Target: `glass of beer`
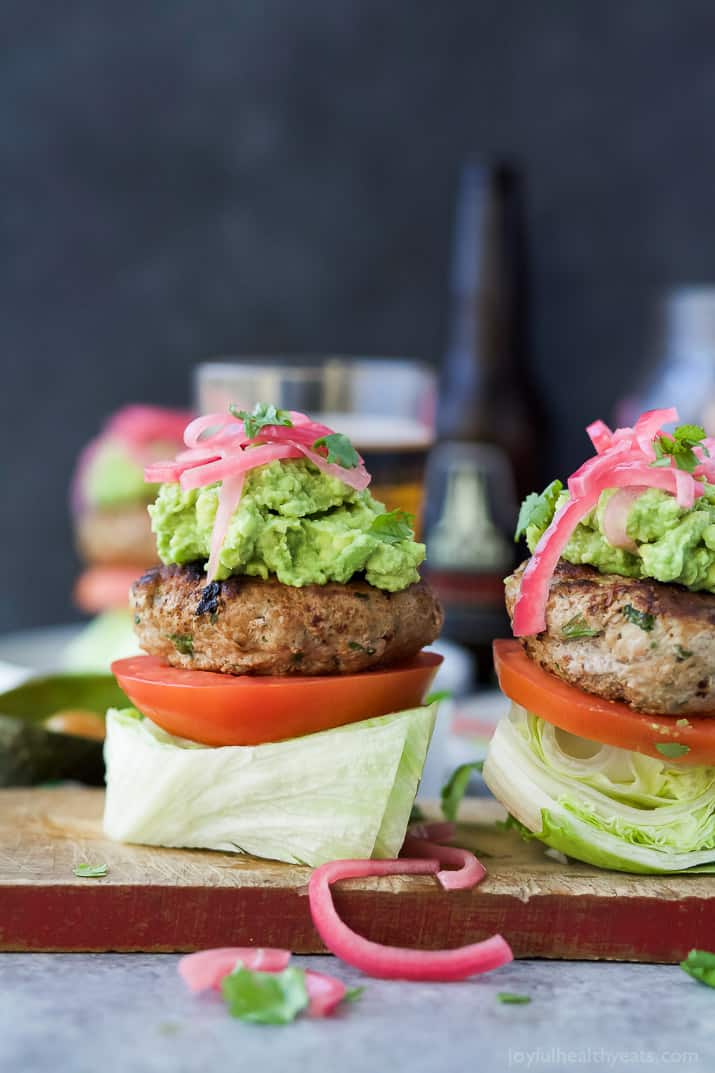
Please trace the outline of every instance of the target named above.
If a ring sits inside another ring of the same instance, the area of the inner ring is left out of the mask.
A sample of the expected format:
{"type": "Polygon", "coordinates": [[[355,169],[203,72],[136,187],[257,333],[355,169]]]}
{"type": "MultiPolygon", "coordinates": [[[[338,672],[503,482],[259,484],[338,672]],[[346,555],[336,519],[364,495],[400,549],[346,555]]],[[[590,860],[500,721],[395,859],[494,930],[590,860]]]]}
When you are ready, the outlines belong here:
{"type": "Polygon", "coordinates": [[[413,515],[418,529],[421,517],[426,459],[434,440],[436,400],[436,377],[431,367],[410,359],[327,356],[293,359],[289,357],[233,357],[200,364],[195,371],[195,397],[200,412],[222,412],[232,403],[251,411],[257,402],[274,403],[278,408],[299,410],[349,437],[362,456],[373,478],[369,491],[390,510],[399,508],[413,515]]]}

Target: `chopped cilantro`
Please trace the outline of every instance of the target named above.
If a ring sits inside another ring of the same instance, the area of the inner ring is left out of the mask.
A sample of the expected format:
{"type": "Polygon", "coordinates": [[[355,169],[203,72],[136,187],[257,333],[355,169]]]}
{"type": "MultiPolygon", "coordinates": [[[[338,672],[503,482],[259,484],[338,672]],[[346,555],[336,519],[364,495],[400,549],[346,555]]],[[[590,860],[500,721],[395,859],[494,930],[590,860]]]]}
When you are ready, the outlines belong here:
{"type": "Polygon", "coordinates": [[[476,761],[462,764],[456,768],[441,790],[441,808],[446,819],[452,822],[456,821],[458,810],[467,788],[472,772],[482,773],[483,761],[476,761]]]}
{"type": "Polygon", "coordinates": [[[235,417],[243,421],[246,434],[250,439],[255,438],[260,430],[267,426],[277,426],[292,427],[293,423],[288,412],[277,408],[272,404],[258,402],[251,413],[239,409],[233,404],[229,405],[229,412],[235,417]]]}
{"type": "Polygon", "coordinates": [[[542,493],[529,493],[521,504],[514,538],[517,542],[525,535],[528,528],[534,526],[543,531],[550,523],[554,514],[556,502],[563,489],[562,482],[558,479],[551,482],[542,493]]]}
{"type": "Polygon", "coordinates": [[[684,648],[679,645],[675,645],[676,658],[677,662],[682,662],[693,656],[693,652],[684,648]]]}
{"type": "Polygon", "coordinates": [[[671,462],[678,468],[690,473],[700,464],[701,460],[695,453],[694,448],[699,448],[704,456],[709,457],[709,451],[702,441],[705,437],[705,431],[702,426],[687,424],[677,427],[672,437],[662,433],[654,439],[653,446],[657,457],[650,465],[657,467],[670,466],[671,462]]]}
{"type": "Polygon", "coordinates": [[[529,995],[507,992],[498,992],[497,997],[498,1001],[503,1004],[527,1004],[531,1002],[531,998],[529,995]]]}
{"type": "Polygon", "coordinates": [[[193,656],[193,638],[191,634],[168,634],[167,637],[174,645],[177,651],[181,654],[193,656]]]}
{"type": "Polygon", "coordinates": [[[393,544],[412,539],[413,535],[413,516],[401,510],[398,509],[378,515],[372,520],[368,531],[386,543],[393,544]]]}
{"type": "Polygon", "coordinates": [[[681,743],[673,742],[657,742],[655,745],[656,750],[662,755],[670,759],[676,759],[686,754],[690,751],[690,747],[681,743]]]}
{"type": "Polygon", "coordinates": [[[594,637],[598,636],[602,633],[601,629],[590,627],[586,621],[583,615],[578,615],[567,622],[561,629],[561,634],[564,639],[569,640],[587,637],[594,637]]]}
{"type": "Polygon", "coordinates": [[[327,461],[349,469],[357,467],[360,461],[360,457],[348,437],[340,433],[332,433],[315,440],[312,446],[316,449],[324,446],[327,450],[327,461]]]}
{"type": "Polygon", "coordinates": [[[366,986],[357,986],[346,990],[342,1001],[351,1003],[360,999],[366,990],[366,986]]]}
{"type": "Polygon", "coordinates": [[[426,706],[446,700],[452,699],[453,695],[452,690],[447,689],[432,692],[424,699],[423,704],[426,706]]]}
{"type": "Polygon", "coordinates": [[[689,953],[686,959],[680,963],[680,967],[687,973],[705,985],[711,987],[715,987],[715,954],[707,951],[693,949],[689,953]]]}
{"type": "Polygon", "coordinates": [[[651,613],[642,611],[627,603],[623,609],[623,613],[627,620],[641,629],[648,632],[653,629],[655,622],[655,616],[651,613]]]}
{"type": "Polygon", "coordinates": [[[73,868],[73,874],[79,878],[100,878],[106,876],[109,870],[108,865],[103,863],[94,865],[87,863],[80,863],[73,868]]]}
{"type": "Polygon", "coordinates": [[[351,650],[356,651],[360,651],[365,653],[371,656],[375,654],[376,650],[374,647],[369,646],[365,646],[357,642],[349,641],[348,646],[351,650]]]}
{"type": "Polygon", "coordinates": [[[298,1013],[309,1004],[304,970],[293,967],[289,967],[279,973],[254,972],[246,968],[239,962],[235,970],[223,979],[221,988],[224,999],[231,1015],[246,1022],[269,1024],[285,1024],[294,1020],[298,1013]]]}

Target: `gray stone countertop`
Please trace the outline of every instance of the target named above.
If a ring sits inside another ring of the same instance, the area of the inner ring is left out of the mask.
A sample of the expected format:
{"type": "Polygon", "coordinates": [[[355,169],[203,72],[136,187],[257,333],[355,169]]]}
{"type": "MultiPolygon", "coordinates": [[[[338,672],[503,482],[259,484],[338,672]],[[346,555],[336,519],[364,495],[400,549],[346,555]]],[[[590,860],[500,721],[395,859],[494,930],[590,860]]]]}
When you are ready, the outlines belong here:
{"type": "Polygon", "coordinates": [[[436,985],[369,980],[336,960],[323,957],[296,957],[293,963],[332,972],[351,984],[366,984],[364,997],[330,1019],[300,1019],[287,1026],[253,1026],[230,1018],[218,994],[195,996],[187,992],[176,971],[177,955],[0,954],[0,1071],[6,1073],[174,1073],[235,1071],[329,1073],[438,1073],[465,1070],[476,1071],[651,1070],[715,1071],[715,992],[688,977],[678,967],[603,963],[523,961],[460,984],[436,985]],[[499,990],[530,995],[529,1005],[503,1005],[496,999],[499,990]]]}

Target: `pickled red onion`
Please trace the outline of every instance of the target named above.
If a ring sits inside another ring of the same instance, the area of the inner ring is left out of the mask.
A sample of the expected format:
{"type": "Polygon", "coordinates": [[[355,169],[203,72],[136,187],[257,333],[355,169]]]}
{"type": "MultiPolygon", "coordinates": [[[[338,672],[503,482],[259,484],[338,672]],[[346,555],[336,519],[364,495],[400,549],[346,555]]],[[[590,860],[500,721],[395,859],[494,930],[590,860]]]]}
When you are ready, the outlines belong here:
{"type": "Polygon", "coordinates": [[[220,989],[222,978],[234,970],[239,961],[247,968],[254,971],[279,972],[286,968],[291,956],[291,951],[272,948],[252,948],[230,947],[204,950],[181,957],[178,966],[178,971],[189,988],[195,992],[210,989],[220,989]]]}
{"type": "Polygon", "coordinates": [[[211,537],[210,552],[207,571],[209,579],[215,578],[218,566],[220,554],[229,525],[231,517],[238,505],[241,497],[245,476],[243,472],[238,475],[225,478],[220,489],[216,514],[211,537]]]}
{"type": "Polygon", "coordinates": [[[344,999],[347,989],[342,981],[325,973],[313,970],[305,970],[305,981],[309,999],[307,1011],[310,1017],[322,1017],[330,1015],[344,999]]]}
{"type": "Polygon", "coordinates": [[[613,434],[610,428],[602,420],[598,420],[587,426],[586,431],[597,453],[600,454],[612,445],[613,434]]]}
{"type": "MultiPolygon", "coordinates": [[[[198,992],[211,989],[220,990],[223,979],[234,971],[239,963],[251,971],[267,973],[279,973],[288,966],[291,956],[291,951],[272,948],[236,948],[210,949],[187,955],[180,959],[177,970],[191,991],[198,992]]],[[[305,982],[309,1000],[307,1014],[313,1017],[323,1017],[332,1013],[344,998],[347,989],[342,981],[325,973],[311,970],[305,970],[305,982]]]]}
{"type": "Polygon", "coordinates": [[[130,445],[141,446],[158,441],[181,442],[184,429],[193,416],[187,411],[176,410],[155,406],[136,404],[130,404],[117,411],[107,422],[102,433],[121,440],[130,445]]]}
{"type": "Polygon", "coordinates": [[[609,499],[603,514],[603,529],[604,537],[612,547],[633,552],[637,551],[637,545],[627,534],[627,521],[630,510],[635,500],[646,491],[646,487],[640,486],[620,489],[609,499]]]}
{"type": "Polygon", "coordinates": [[[179,482],[184,492],[219,482],[218,505],[212,533],[207,575],[209,581],[215,577],[230,520],[240,501],[245,475],[248,471],[271,462],[297,460],[304,456],[324,473],[338,479],[358,492],[368,487],[371,478],[362,461],[352,469],[328,462],[327,457],[315,448],[316,441],[333,434],[330,428],[297,411],[289,411],[291,425],[265,425],[252,437],[247,436],[244,421],[231,413],[210,413],[193,419],[184,430],[183,438],[186,449],[179,452],[173,460],[153,462],[145,467],[145,479],[150,483],[179,482]]]}
{"type": "MultiPolygon", "coordinates": [[[[513,617],[514,636],[527,636],[542,632],[546,628],[545,611],[550,582],[560,557],[577,525],[595,508],[602,491],[612,488],[639,490],[638,495],[648,488],[657,488],[675,497],[679,507],[684,510],[691,509],[696,499],[703,495],[702,479],[715,477],[715,466],[700,447],[695,449],[700,462],[693,473],[680,469],[671,457],[664,466],[652,467],[656,455],[654,441],[662,432],[662,425],[678,420],[677,409],[669,408],[643,413],[632,428],[621,428],[613,432],[601,420],[593,423],[586,429],[598,454],[582,464],[568,480],[570,500],[557,512],[538,543],[522,577],[513,617]]],[[[614,497],[604,515],[604,536],[614,546],[636,550],[624,531],[628,512],[622,517],[618,514],[627,499],[614,497]]]]}
{"type": "Polygon", "coordinates": [[[340,918],[334,905],[330,887],[333,882],[349,878],[412,874],[436,874],[441,867],[436,859],[352,860],[331,862],[314,869],[309,882],[309,901],[314,924],[327,948],[344,961],[373,977],[419,981],[455,981],[502,966],[513,959],[510,947],[499,934],[483,941],[451,950],[428,951],[387,946],[369,940],[352,931],[340,918]]]}
{"type": "Polygon", "coordinates": [[[674,407],[649,410],[640,415],[633,427],[633,432],[637,438],[644,438],[650,442],[665,424],[673,423],[678,420],[678,410],[674,407]]]}
{"type": "Polygon", "coordinates": [[[436,859],[440,865],[449,866],[437,872],[436,877],[445,890],[470,889],[478,884],[486,875],[486,869],[470,851],[461,848],[441,845],[422,837],[408,834],[403,843],[402,852],[409,856],[436,859]]]}

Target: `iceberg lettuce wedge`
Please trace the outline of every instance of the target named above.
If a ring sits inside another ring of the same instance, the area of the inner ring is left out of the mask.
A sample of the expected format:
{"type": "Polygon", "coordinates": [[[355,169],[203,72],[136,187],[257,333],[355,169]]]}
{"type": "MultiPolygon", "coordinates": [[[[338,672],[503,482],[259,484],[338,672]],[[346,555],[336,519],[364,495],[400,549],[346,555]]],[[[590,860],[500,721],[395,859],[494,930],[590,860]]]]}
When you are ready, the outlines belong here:
{"type": "Polygon", "coordinates": [[[436,706],[432,705],[364,721],[291,740],[257,746],[208,747],[171,736],[133,709],[108,711],[105,751],[107,782],[104,830],[114,840],[164,846],[203,848],[237,852],[315,866],[334,859],[393,857],[399,854],[434,726],[436,706]]]}
{"type": "Polygon", "coordinates": [[[602,867],[637,873],[671,873],[693,869],[708,870],[715,862],[715,767],[675,765],[628,750],[584,740],[560,729],[514,704],[508,717],[497,726],[482,773],[491,791],[525,829],[550,846],[574,858],[602,867]]]}

